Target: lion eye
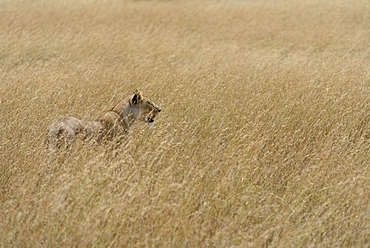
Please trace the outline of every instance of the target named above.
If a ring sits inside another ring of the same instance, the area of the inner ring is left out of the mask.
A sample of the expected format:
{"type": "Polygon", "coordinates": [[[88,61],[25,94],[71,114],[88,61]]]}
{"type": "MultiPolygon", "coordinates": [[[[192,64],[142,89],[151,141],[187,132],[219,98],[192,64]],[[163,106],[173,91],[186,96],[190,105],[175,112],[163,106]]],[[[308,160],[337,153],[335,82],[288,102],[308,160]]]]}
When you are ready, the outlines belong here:
{"type": "Polygon", "coordinates": [[[150,105],[151,105],[151,102],[149,101],[146,102],[150,105]]]}

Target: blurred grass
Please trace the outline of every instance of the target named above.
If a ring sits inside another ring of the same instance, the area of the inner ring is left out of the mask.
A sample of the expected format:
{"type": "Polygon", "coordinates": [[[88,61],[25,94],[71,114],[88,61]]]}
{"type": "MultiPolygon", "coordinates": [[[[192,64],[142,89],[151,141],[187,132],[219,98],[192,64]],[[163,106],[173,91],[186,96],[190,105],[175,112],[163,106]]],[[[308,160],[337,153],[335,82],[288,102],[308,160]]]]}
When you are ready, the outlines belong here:
{"type": "Polygon", "coordinates": [[[41,1],[0,0],[1,170],[0,246],[5,247],[87,247],[121,247],[144,246],[167,247],[268,247],[368,247],[370,240],[369,197],[367,191],[369,180],[369,125],[370,5],[365,1],[188,1],[41,1]],[[163,108],[153,129],[140,125],[127,138],[127,142],[114,158],[107,147],[82,146],[58,168],[47,164],[44,137],[47,125],[58,116],[71,115],[83,119],[91,119],[137,88],[163,108]]]}

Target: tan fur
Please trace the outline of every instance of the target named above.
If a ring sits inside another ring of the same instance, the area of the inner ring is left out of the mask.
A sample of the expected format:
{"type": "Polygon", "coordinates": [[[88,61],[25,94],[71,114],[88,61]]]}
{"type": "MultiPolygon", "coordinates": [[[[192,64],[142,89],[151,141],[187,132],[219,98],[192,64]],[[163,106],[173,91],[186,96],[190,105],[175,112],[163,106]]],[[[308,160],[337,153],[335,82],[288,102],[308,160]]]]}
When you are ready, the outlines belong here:
{"type": "Polygon", "coordinates": [[[59,149],[68,150],[70,146],[77,138],[83,140],[93,140],[100,144],[106,141],[111,141],[115,139],[119,140],[126,134],[132,126],[139,122],[145,122],[153,125],[154,119],[161,110],[162,109],[149,99],[143,96],[141,92],[136,90],[133,95],[128,96],[120,101],[110,109],[102,114],[94,120],[82,120],[72,117],[66,117],[54,120],[49,126],[47,134],[47,141],[50,152],[49,157],[51,161],[53,161],[59,149]]]}

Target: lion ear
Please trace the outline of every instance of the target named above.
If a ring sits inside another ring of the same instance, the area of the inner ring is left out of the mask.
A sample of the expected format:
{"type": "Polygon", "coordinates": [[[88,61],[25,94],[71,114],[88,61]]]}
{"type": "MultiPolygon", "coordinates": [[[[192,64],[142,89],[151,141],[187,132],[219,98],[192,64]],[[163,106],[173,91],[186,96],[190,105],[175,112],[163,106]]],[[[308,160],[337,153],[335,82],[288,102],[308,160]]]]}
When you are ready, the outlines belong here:
{"type": "Polygon", "coordinates": [[[139,90],[135,90],[132,100],[133,103],[136,104],[142,99],[142,95],[140,91],[139,90]]]}

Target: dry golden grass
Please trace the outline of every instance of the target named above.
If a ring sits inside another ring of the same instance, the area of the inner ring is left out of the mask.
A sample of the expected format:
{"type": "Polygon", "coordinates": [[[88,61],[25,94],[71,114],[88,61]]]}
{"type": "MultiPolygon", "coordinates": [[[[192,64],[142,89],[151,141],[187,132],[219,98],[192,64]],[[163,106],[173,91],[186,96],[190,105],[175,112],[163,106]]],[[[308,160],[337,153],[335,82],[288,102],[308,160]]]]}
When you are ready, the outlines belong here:
{"type": "Polygon", "coordinates": [[[0,0],[1,175],[0,247],[330,247],[370,247],[370,95],[370,4],[368,0],[290,1],[96,1],[0,0]],[[107,147],[77,146],[77,151],[60,166],[48,166],[44,138],[47,125],[57,117],[69,115],[84,119],[91,119],[137,88],[164,109],[151,130],[142,124],[132,132],[116,157],[111,157],[107,147]]]}

